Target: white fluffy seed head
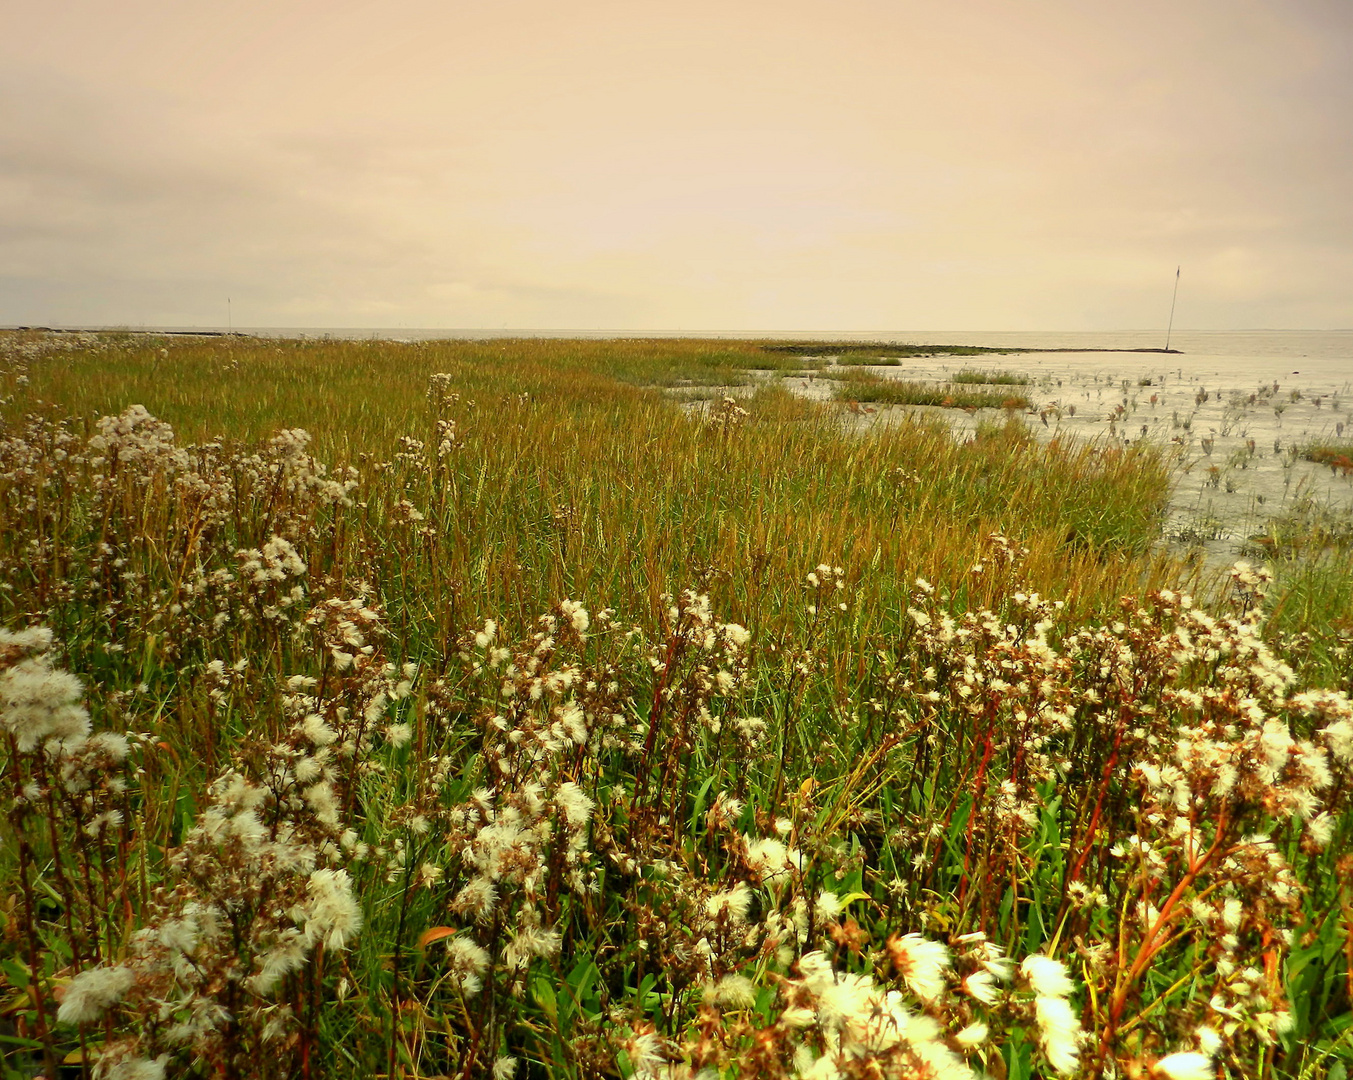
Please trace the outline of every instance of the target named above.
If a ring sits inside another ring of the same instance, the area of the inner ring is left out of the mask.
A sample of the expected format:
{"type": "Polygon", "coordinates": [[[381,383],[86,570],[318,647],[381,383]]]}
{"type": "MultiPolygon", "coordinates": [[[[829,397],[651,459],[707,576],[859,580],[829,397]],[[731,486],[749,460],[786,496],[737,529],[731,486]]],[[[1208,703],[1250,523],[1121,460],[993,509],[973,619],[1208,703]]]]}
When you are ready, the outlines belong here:
{"type": "Polygon", "coordinates": [[[154,1059],[136,1058],[122,1060],[102,1074],[109,1080],[165,1080],[168,1055],[161,1055],[154,1059]]]}
{"type": "Polygon", "coordinates": [[[1153,1074],[1171,1080],[1214,1080],[1215,1070],[1208,1055],[1192,1051],[1173,1053],[1157,1061],[1153,1068],[1153,1074]]]}
{"type": "Polygon", "coordinates": [[[950,965],[949,951],[942,943],[926,939],[915,933],[889,939],[888,948],[893,963],[911,991],[923,1002],[928,1003],[936,999],[944,990],[944,973],[950,965]]]}
{"type": "Polygon", "coordinates": [[[309,900],[305,927],[307,936],[311,943],[321,942],[329,949],[344,949],[360,930],[362,925],[362,910],[353,892],[351,879],[345,869],[320,869],[311,873],[307,885],[309,900]]]}
{"type": "Polygon", "coordinates": [[[756,998],[755,987],[751,980],[741,975],[731,974],[725,976],[706,991],[705,998],[712,1004],[723,1009],[736,1010],[751,1008],[755,1004],[756,998]]]}
{"type": "Polygon", "coordinates": [[[994,1005],[999,992],[995,977],[988,971],[984,969],[979,969],[966,977],[962,984],[964,991],[978,1001],[989,1006],[994,1005]]]}
{"type": "Polygon", "coordinates": [[[135,983],[134,973],[128,968],[119,966],[113,967],[100,966],[88,969],[76,975],[67,987],[58,1012],[58,1020],[64,1023],[77,1024],[93,1022],[101,1019],[108,1009],[119,1002],[135,983]]]}
{"type": "Polygon", "coordinates": [[[1031,954],[1020,964],[1020,970],[1034,992],[1041,997],[1066,997],[1074,991],[1075,985],[1069,977],[1064,964],[1057,960],[1038,954],[1031,954]]]}
{"type": "Polygon", "coordinates": [[[979,1045],[987,1039],[989,1032],[988,1025],[979,1021],[969,1025],[956,1034],[955,1039],[959,1046],[966,1049],[979,1045]]]}
{"type": "Polygon", "coordinates": [[[1063,996],[1039,996],[1035,1002],[1035,1015],[1040,1031],[1040,1042],[1048,1062],[1056,1072],[1065,1075],[1074,1072],[1078,1066],[1080,1025],[1070,1005],[1063,996]]]}
{"type": "Polygon", "coordinates": [[[90,729],[89,716],[82,703],[83,686],[75,676],[53,668],[45,655],[26,659],[0,672],[0,726],[14,735],[20,752],[28,753],[47,740],[75,740],[87,735],[90,729]]]}

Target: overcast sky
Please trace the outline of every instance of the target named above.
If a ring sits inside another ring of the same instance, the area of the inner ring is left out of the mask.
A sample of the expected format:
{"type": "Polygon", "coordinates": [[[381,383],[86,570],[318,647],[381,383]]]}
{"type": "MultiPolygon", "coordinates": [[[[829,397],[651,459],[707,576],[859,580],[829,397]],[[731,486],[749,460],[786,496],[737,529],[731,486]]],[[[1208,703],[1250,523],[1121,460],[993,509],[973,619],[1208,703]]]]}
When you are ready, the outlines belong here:
{"type": "Polygon", "coordinates": [[[375,2],[260,0],[6,0],[0,47],[0,324],[225,325],[271,326],[677,329],[692,331],[1149,328],[1165,323],[1176,264],[1183,264],[1177,327],[1353,327],[1353,5],[1346,0],[667,0],[386,0],[375,2]]]}

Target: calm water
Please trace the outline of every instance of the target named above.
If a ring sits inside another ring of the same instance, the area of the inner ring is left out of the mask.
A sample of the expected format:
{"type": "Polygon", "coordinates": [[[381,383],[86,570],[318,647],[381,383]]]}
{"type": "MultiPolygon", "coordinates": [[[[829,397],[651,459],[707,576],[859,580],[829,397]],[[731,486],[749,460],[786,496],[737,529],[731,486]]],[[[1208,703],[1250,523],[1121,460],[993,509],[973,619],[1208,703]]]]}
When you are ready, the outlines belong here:
{"type": "MultiPolygon", "coordinates": [[[[1337,389],[1353,382],[1353,330],[1336,331],[1261,331],[1223,332],[1175,331],[1169,344],[1182,355],[1120,354],[1112,358],[1112,365],[1126,372],[1181,370],[1186,378],[1286,382],[1299,374],[1301,381],[1337,389]]],[[[994,347],[1093,349],[1161,348],[1165,338],[1157,331],[1126,331],[1102,333],[1045,333],[1023,332],[967,334],[939,332],[913,335],[913,340],[939,344],[967,344],[994,347]]],[[[1054,354],[1038,358],[1024,357],[1021,364],[1051,371],[1106,363],[1104,359],[1054,354]]]]}

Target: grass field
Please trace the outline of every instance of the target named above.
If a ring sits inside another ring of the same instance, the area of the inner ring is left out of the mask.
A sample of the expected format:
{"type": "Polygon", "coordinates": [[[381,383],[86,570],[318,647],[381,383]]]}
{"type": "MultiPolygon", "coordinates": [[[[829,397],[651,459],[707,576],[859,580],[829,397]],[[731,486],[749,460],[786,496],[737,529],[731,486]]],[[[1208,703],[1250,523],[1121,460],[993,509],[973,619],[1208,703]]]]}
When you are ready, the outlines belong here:
{"type": "Polygon", "coordinates": [[[811,354],[765,343],[700,341],[333,342],[6,334],[0,344],[0,718],[5,738],[0,1030],[7,1076],[208,1077],[1040,1077],[1335,1076],[1351,1062],[1348,853],[1353,671],[1324,579],[1309,575],[1266,598],[1268,574],[1243,567],[1214,587],[1156,547],[1171,476],[1159,453],[1036,441],[1015,423],[964,441],[919,418],[859,432],[843,405],[792,398],[774,377],[811,354]],[[689,411],[660,387],[756,389],[689,411]]]}

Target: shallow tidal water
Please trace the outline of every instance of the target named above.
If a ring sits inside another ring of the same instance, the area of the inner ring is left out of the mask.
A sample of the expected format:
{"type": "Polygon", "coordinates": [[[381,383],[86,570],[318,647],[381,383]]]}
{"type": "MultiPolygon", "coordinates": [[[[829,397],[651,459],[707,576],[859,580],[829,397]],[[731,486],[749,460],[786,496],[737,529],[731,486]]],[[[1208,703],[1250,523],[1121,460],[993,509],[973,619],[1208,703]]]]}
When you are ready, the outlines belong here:
{"type": "MultiPolygon", "coordinates": [[[[1124,446],[1143,441],[1163,447],[1174,460],[1176,477],[1164,533],[1172,547],[1199,550],[1210,566],[1226,565],[1239,557],[1264,558],[1263,540],[1275,519],[1318,516],[1326,525],[1353,531],[1353,474],[1303,460],[1299,451],[1321,442],[1353,443],[1353,332],[1175,333],[1170,344],[1179,354],[1087,351],[1095,349],[1161,347],[1160,334],[914,334],[903,340],[929,343],[1069,349],[1077,351],[959,357],[903,358],[900,365],[867,368],[883,378],[945,382],[960,370],[1009,371],[1030,377],[1030,386],[1009,388],[1030,398],[1033,408],[1022,419],[1042,439],[1070,436],[1124,446]]],[[[941,416],[959,433],[1004,418],[998,410],[963,410],[905,406],[865,406],[863,423],[878,423],[912,410],[941,416]]],[[[787,387],[807,397],[828,398],[835,392],[836,380],[810,376],[785,378],[787,387]]]]}

